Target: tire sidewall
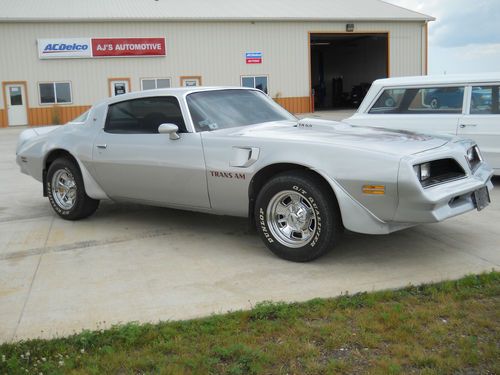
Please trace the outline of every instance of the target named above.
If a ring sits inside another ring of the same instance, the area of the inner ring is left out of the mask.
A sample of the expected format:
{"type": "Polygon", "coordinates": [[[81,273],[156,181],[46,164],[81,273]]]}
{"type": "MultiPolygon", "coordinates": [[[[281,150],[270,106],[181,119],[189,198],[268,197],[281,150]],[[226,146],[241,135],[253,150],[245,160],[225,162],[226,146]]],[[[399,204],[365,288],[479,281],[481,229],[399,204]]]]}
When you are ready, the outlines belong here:
{"type": "Polygon", "coordinates": [[[255,211],[257,230],[268,248],[277,255],[288,260],[303,262],[312,260],[322,255],[331,248],[335,234],[335,230],[337,226],[335,214],[335,207],[325,194],[325,191],[306,179],[293,176],[284,176],[274,179],[264,186],[261,191],[256,202],[255,211]],[[305,197],[315,211],[317,224],[312,238],[308,243],[301,247],[288,247],[275,238],[268,224],[267,207],[271,199],[280,192],[286,190],[294,191],[305,197]]]}
{"type": "Polygon", "coordinates": [[[48,170],[46,182],[47,192],[50,204],[56,213],[60,216],[66,219],[73,219],[80,210],[83,203],[82,193],[84,192],[83,180],[79,171],[69,160],[58,159],[51,164],[48,170]],[[76,186],[75,203],[69,210],[65,210],[58,205],[53,196],[52,185],[52,181],[54,174],[59,170],[64,170],[72,175],[75,181],[76,186]]]}

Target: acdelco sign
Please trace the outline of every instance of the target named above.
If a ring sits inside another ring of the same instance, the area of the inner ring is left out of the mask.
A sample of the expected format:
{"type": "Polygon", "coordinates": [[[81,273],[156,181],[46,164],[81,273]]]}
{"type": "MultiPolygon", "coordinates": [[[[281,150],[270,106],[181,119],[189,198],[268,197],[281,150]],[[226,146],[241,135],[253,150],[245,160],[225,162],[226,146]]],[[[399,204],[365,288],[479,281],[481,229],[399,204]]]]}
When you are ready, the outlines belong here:
{"type": "Polygon", "coordinates": [[[91,38],[64,38],[62,39],[38,39],[38,51],[40,59],[67,58],[92,58],[91,38]]]}
{"type": "Polygon", "coordinates": [[[51,39],[38,39],[38,51],[40,59],[80,58],[97,58],[120,57],[157,57],[166,56],[166,41],[165,37],[133,37],[129,38],[73,38],[51,39]]]}
{"type": "Polygon", "coordinates": [[[58,43],[55,43],[51,44],[47,44],[44,49],[42,53],[55,53],[63,51],[83,51],[88,49],[88,45],[84,44],[78,44],[74,43],[72,44],[58,43]]]}

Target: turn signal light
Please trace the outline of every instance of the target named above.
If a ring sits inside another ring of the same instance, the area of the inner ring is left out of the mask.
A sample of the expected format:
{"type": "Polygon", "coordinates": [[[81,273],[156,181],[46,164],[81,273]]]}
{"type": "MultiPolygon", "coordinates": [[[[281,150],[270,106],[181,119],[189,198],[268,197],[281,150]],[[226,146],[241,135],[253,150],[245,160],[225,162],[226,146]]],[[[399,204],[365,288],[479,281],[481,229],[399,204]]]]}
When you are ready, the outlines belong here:
{"type": "Polygon", "coordinates": [[[385,186],[383,185],[363,185],[363,186],[362,190],[364,194],[377,195],[384,195],[385,193],[385,186]]]}

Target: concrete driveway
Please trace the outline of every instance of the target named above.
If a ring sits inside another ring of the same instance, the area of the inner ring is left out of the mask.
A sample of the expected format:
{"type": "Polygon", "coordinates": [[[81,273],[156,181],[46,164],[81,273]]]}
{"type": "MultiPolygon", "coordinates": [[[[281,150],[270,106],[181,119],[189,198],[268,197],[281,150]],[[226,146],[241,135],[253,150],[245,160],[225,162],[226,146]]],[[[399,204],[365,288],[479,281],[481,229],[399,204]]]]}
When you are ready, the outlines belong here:
{"type": "Polygon", "coordinates": [[[385,236],[374,236],[346,233],[339,246],[327,256],[308,264],[296,264],[278,259],[269,252],[256,235],[247,233],[245,220],[143,206],[103,203],[94,217],[78,222],[68,222],[56,217],[42,193],[41,184],[19,172],[14,159],[15,142],[21,129],[2,129],[0,135],[0,341],[71,334],[76,331],[106,327],[119,322],[184,319],[237,309],[247,309],[262,300],[302,301],[317,297],[331,297],[343,293],[402,287],[406,285],[460,277],[466,274],[498,269],[500,262],[500,190],[493,191],[493,204],[481,213],[474,212],[439,224],[421,226],[385,236]]]}

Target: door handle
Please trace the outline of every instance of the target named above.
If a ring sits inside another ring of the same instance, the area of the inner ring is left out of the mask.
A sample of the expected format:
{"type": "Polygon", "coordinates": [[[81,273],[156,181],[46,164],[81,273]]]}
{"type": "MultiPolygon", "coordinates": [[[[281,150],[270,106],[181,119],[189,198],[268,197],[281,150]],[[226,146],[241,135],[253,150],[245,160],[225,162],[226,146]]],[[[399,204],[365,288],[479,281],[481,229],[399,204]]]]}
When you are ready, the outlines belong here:
{"type": "Polygon", "coordinates": [[[471,127],[475,127],[478,125],[474,124],[460,124],[460,128],[471,127]]]}
{"type": "Polygon", "coordinates": [[[100,149],[105,149],[107,148],[107,144],[97,144],[96,147],[100,149]]]}

